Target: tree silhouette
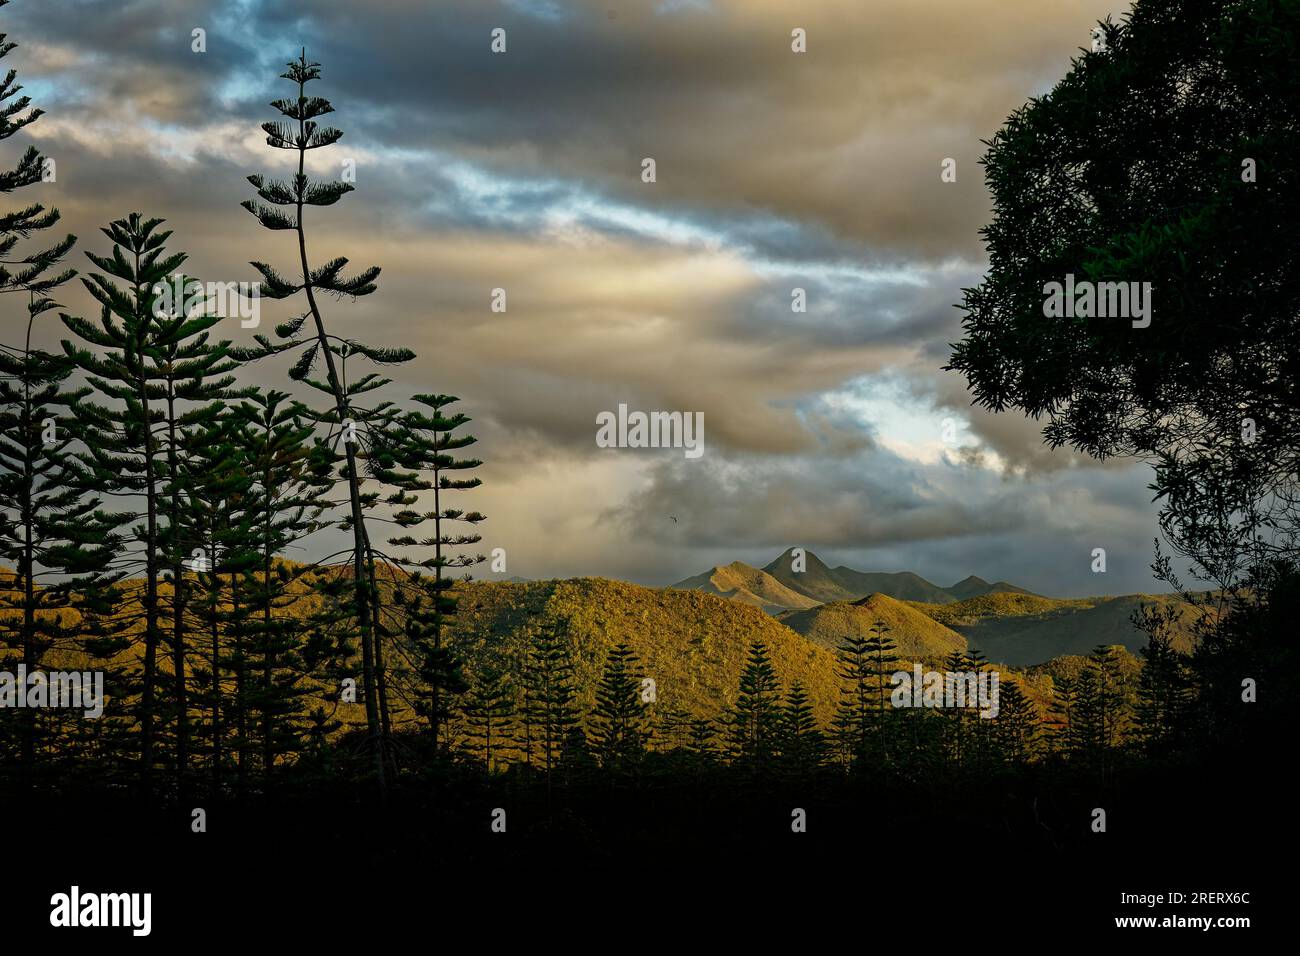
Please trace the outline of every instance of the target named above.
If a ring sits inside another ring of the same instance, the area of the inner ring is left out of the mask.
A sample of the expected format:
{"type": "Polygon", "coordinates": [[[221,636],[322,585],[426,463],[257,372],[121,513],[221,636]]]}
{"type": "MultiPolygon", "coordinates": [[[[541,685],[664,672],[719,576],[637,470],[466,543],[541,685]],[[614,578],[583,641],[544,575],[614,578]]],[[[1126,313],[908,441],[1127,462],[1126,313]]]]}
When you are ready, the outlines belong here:
{"type": "Polygon", "coordinates": [[[779,716],[779,689],[775,671],[771,663],[767,646],[760,641],[755,641],[750,644],[747,662],[740,679],[738,700],[730,716],[729,735],[732,751],[736,759],[744,765],[761,768],[769,764],[775,750],[779,716]]]}
{"type": "Polygon", "coordinates": [[[596,690],[596,703],[591,720],[593,746],[602,766],[613,773],[632,769],[644,751],[647,723],[644,704],[641,698],[641,672],[636,656],[627,644],[619,644],[609,651],[601,680],[596,690]]]}
{"type": "Polygon", "coordinates": [[[983,230],[991,266],[982,283],[964,294],[965,336],[954,348],[950,367],[965,374],[977,405],[996,411],[1015,409],[1049,419],[1043,435],[1053,447],[1069,445],[1096,456],[1139,455],[1156,463],[1154,490],[1162,502],[1162,528],[1178,549],[1196,560],[1208,578],[1225,584],[1270,550],[1294,554],[1297,526],[1297,450],[1300,446],[1300,274],[1294,267],[1300,217],[1300,89],[1293,42],[1300,14],[1288,0],[1210,5],[1189,0],[1138,3],[1121,24],[1105,24],[1105,49],[1083,54],[1053,90],[1014,113],[992,139],[984,159],[995,219],[983,230]],[[1045,283],[1064,282],[1068,273],[1081,282],[1151,282],[1150,326],[1138,329],[1124,316],[1053,317],[1044,309],[1045,283]]]}
{"type": "MultiPolygon", "coordinates": [[[[13,567],[13,574],[0,573],[0,629],[4,646],[18,650],[18,661],[31,671],[38,668],[48,649],[75,636],[62,622],[71,599],[68,582],[51,588],[65,570],[79,574],[76,585],[84,590],[92,586],[95,568],[112,549],[112,537],[96,516],[97,501],[84,501],[65,479],[64,462],[76,429],[71,409],[85,391],[65,388],[72,369],[59,357],[32,347],[32,333],[38,317],[57,307],[50,294],[75,274],[70,268],[52,272],[77,240],[70,234],[48,247],[19,252],[20,243],[59,224],[59,211],[36,203],[0,215],[0,295],[15,293],[24,300],[25,321],[4,336],[16,344],[0,343],[0,560],[13,567]]],[[[13,69],[0,80],[0,142],[40,119],[41,113],[21,91],[13,69]]],[[[46,161],[35,146],[29,146],[13,169],[0,169],[0,193],[9,193],[41,183],[46,161]]],[[[26,709],[21,715],[20,759],[29,784],[37,749],[37,712],[26,709]]],[[[18,46],[0,33],[0,60],[18,46]]]]}
{"type": "Polygon", "coordinates": [[[488,665],[471,683],[464,709],[468,727],[467,734],[469,748],[477,756],[488,775],[495,771],[508,752],[513,728],[514,708],[513,704],[514,694],[504,670],[488,665]]]}
{"type": "Polygon", "coordinates": [[[390,520],[408,533],[388,539],[393,546],[433,549],[432,558],[396,557],[396,564],[432,573],[432,580],[421,582],[427,607],[422,632],[413,642],[423,686],[419,692],[428,698],[422,708],[428,716],[435,750],[442,744],[441,724],[451,711],[449,696],[465,689],[446,641],[447,619],[455,614],[457,601],[452,589],[456,583],[448,571],[470,568],[486,559],[481,555],[458,550],[481,542],[481,536],[475,532],[451,533],[452,525],[467,525],[472,529],[486,518],[479,512],[444,506],[444,495],[478,488],[482,481],[475,477],[459,478],[455,475],[479,467],[480,460],[456,458],[455,453],[477,442],[472,435],[455,433],[471,420],[464,413],[444,414],[444,409],[459,400],[452,395],[414,395],[413,402],[431,409],[430,415],[415,409],[400,416],[392,442],[385,447],[392,465],[383,472],[384,479],[399,490],[386,500],[397,509],[390,520]],[[413,509],[423,491],[432,491],[432,511],[422,512],[413,509]],[[432,536],[418,539],[408,532],[431,523],[432,536]]]}
{"type": "Polygon", "coordinates": [[[999,683],[999,707],[997,716],[993,719],[992,732],[995,748],[1005,762],[1014,766],[1022,766],[1033,760],[1037,755],[1041,730],[1039,713],[1037,707],[1021,688],[1018,681],[1002,677],[999,683]]]}
{"type": "Polygon", "coordinates": [[[182,524],[184,478],[180,466],[184,427],[201,425],[220,411],[215,401],[232,383],[225,342],[209,343],[208,331],[222,319],[198,309],[190,280],[176,274],[187,254],[166,252],[170,230],[160,230],[163,221],[133,213],[102,230],[112,243],[110,255],[86,254],[99,270],[81,281],[102,309],[98,324],[61,312],[61,321],[84,345],[64,340],[64,352],[86,375],[89,383],[112,407],[85,400],[78,402],[84,447],[75,457],[78,487],[109,490],[142,505],[143,512],[122,512],[121,520],[144,522],[132,526],[110,568],[121,574],[143,570],[145,588],[140,602],[144,649],[138,705],[141,783],[146,796],[152,793],[156,729],[160,715],[158,654],[163,635],[160,587],[168,570],[172,575],[173,698],[170,714],[177,723],[177,771],[184,776],[186,729],[183,605],[177,591],[183,588],[183,562],[192,556],[182,524]],[[181,302],[167,289],[182,288],[181,302]]]}
{"type": "Polygon", "coordinates": [[[809,696],[801,683],[797,681],[791,686],[781,707],[779,723],[779,736],[782,761],[788,771],[798,778],[803,778],[821,764],[825,750],[824,736],[818,727],[809,696]]]}
{"type": "Polygon", "coordinates": [[[578,723],[574,667],[569,641],[568,624],[563,621],[551,621],[544,624],[534,636],[527,652],[523,675],[525,693],[524,710],[527,721],[527,748],[531,752],[535,732],[548,796],[551,792],[554,773],[569,737],[570,730],[578,723]]]}
{"type": "Polygon", "coordinates": [[[833,735],[842,757],[849,766],[861,766],[865,763],[872,724],[874,687],[873,682],[874,672],[867,638],[860,635],[852,635],[845,638],[837,651],[838,673],[841,681],[839,704],[832,725],[833,735]]]}
{"type": "Polygon", "coordinates": [[[380,268],[373,265],[350,277],[343,276],[349,260],[340,256],[314,268],[308,256],[305,223],[305,209],[332,205],[354,188],[345,181],[314,182],[306,175],[306,153],[334,145],[344,133],[337,128],[319,125],[315,119],[334,111],[327,99],[306,95],[306,85],[320,77],[320,64],[308,62],[304,53],[280,76],[297,86],[296,98],[275,100],[271,105],[289,120],[262,123],[269,147],[296,153],[296,171],[288,182],[248,176],[260,199],[242,203],[269,230],[295,232],[301,281],[288,281],[266,262],[251,262],[263,278],[262,295],[277,300],[303,293],[308,310],[276,328],[281,344],[274,344],[264,336],[255,336],[264,356],[295,349],[299,356],[289,374],[330,397],[332,408],[316,413],[318,421],[336,431],[345,459],[341,474],[348,488],[348,517],[340,526],[352,532],[352,608],[362,647],[364,694],[369,739],[374,755],[376,777],[382,790],[385,785],[385,733],[388,717],[375,562],[365,520],[368,492],[363,491],[362,450],[368,424],[380,429],[389,418],[387,405],[367,409],[355,402],[358,396],[383,386],[388,381],[372,373],[349,379],[345,372],[347,358],[354,355],[382,365],[403,362],[415,357],[409,349],[377,348],[329,333],[320,306],[320,294],[353,298],[373,293],[380,268]],[[311,377],[318,363],[324,365],[325,381],[311,377]],[[299,337],[309,319],[312,330],[306,338],[299,337]]]}

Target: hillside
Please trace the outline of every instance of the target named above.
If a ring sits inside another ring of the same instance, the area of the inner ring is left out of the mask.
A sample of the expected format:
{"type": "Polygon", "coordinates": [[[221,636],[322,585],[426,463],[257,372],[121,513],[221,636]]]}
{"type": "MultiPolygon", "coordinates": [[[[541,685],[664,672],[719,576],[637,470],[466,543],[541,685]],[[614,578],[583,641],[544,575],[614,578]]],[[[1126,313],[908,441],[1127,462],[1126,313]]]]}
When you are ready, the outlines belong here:
{"type": "Polygon", "coordinates": [[[879,620],[890,628],[889,635],[898,646],[900,655],[908,658],[944,656],[954,650],[965,649],[966,641],[961,635],[907,604],[882,594],[873,594],[857,602],[832,602],[808,610],[783,614],[779,619],[793,630],[824,648],[833,650],[839,647],[846,637],[869,637],[871,626],[879,620]]]}
{"type": "Polygon", "coordinates": [[[1173,641],[1176,648],[1187,652],[1193,644],[1193,625],[1198,612],[1175,595],[1132,595],[1075,599],[1051,599],[1028,594],[1001,593],[945,604],[912,603],[912,607],[964,636],[971,646],[979,648],[992,660],[1015,666],[1037,664],[1056,657],[1088,654],[1097,644],[1118,644],[1135,654],[1147,644],[1148,635],[1131,622],[1132,615],[1144,605],[1177,606],[1179,615],[1173,641]]]}
{"type": "Polygon", "coordinates": [[[626,641],[640,658],[646,676],[656,679],[659,704],[680,706],[692,715],[716,717],[720,709],[734,704],[750,641],[761,640],[767,645],[778,676],[784,687],[801,680],[810,696],[819,719],[829,721],[839,697],[834,654],[800,636],[757,607],[694,590],[654,589],[598,577],[522,584],[472,583],[458,587],[462,602],[455,626],[457,651],[466,657],[468,671],[493,661],[517,661],[525,648],[529,629],[559,618],[569,620],[577,669],[580,705],[590,707],[608,648],[626,641]]]}
{"type": "MultiPolygon", "coordinates": [[[[645,676],[655,678],[659,705],[678,705],[690,715],[715,718],[734,702],[751,641],[764,641],[783,689],[800,680],[810,696],[817,717],[825,724],[833,715],[839,692],[834,654],[799,635],[756,606],[698,591],[650,588],[600,577],[515,583],[499,582],[458,583],[459,612],[451,626],[452,641],[469,674],[489,663],[517,664],[523,657],[531,630],[550,620],[568,619],[575,660],[579,707],[591,708],[609,648],[626,641],[641,659],[645,676]]],[[[45,666],[83,668],[102,666],[80,651],[47,652],[45,666]]],[[[320,603],[300,579],[290,589],[302,597],[292,608],[277,609],[277,615],[310,614],[320,603]]],[[[353,727],[364,724],[364,708],[359,704],[340,704],[336,714],[353,727]]],[[[139,657],[143,649],[138,641],[115,658],[118,665],[139,657]]],[[[400,699],[394,703],[396,721],[410,719],[409,710],[400,699]]],[[[171,673],[169,657],[158,659],[163,680],[171,673]]],[[[138,594],[142,583],[134,579],[123,583],[128,593],[138,594]]],[[[138,639],[142,625],[135,619],[125,633],[138,639]]],[[[122,612],[138,618],[138,604],[130,600],[122,612]]],[[[159,591],[164,602],[171,601],[171,586],[164,584],[159,591]]],[[[75,612],[64,612],[64,624],[75,625],[75,612]]],[[[195,646],[192,667],[206,648],[195,646]]],[[[14,612],[0,610],[0,620],[14,612]]]]}
{"type": "MultiPolygon", "coordinates": [[[[1025,669],[1024,680],[1027,686],[1035,686],[1043,684],[1049,688],[1062,678],[1077,680],[1088,665],[1088,655],[1065,655],[1025,669]]],[[[1119,672],[1127,683],[1130,694],[1135,687],[1141,668],[1141,658],[1126,649],[1122,649],[1118,652],[1119,672]]]]}
{"type": "Polygon", "coordinates": [[[741,562],[737,561],[723,567],[716,567],[707,572],[672,585],[673,589],[702,591],[735,601],[756,606],[773,613],[786,609],[802,609],[815,606],[818,602],[814,599],[789,588],[766,572],[741,562]]]}

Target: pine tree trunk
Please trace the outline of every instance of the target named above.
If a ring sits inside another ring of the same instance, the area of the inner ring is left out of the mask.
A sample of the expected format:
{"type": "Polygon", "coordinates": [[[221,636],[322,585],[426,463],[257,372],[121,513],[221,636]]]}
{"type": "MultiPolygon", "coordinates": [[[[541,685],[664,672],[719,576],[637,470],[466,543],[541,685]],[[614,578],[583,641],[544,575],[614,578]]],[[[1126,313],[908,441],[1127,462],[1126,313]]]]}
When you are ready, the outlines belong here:
{"type": "MultiPolygon", "coordinates": [[[[218,584],[217,601],[212,609],[211,630],[212,672],[211,686],[212,700],[212,788],[214,798],[219,797],[221,780],[221,765],[223,757],[220,722],[221,712],[220,679],[220,647],[218,614],[220,585],[218,584]]],[[[233,602],[235,576],[232,572],[231,578],[233,602]]],[[[213,575],[216,581],[220,581],[219,576],[213,575]]]]}
{"type": "MultiPolygon", "coordinates": [[[[275,759],[273,721],[271,711],[271,694],[273,683],[274,660],[272,652],[273,635],[272,628],[272,596],[270,580],[272,568],[272,553],[264,543],[263,552],[263,575],[264,591],[261,597],[264,640],[264,650],[262,736],[262,751],[263,771],[268,788],[275,759]]],[[[269,541],[270,528],[266,526],[264,541],[269,541]]],[[[270,476],[268,467],[265,487],[270,488],[270,476]]],[[[268,506],[267,526],[269,521],[270,510],[268,506]]]]}
{"type": "MultiPolygon", "coordinates": [[[[137,321],[143,313],[145,326],[134,357],[140,366],[137,375],[137,393],[141,406],[145,440],[144,459],[146,482],[146,542],[145,651],[143,666],[143,685],[139,710],[141,729],[141,786],[146,804],[152,800],[153,782],[153,757],[157,652],[159,642],[158,585],[159,568],[158,553],[158,497],[154,458],[155,448],[147,386],[143,371],[145,359],[143,345],[148,319],[144,286],[137,284],[135,290],[137,321]]],[[[134,275],[140,275],[140,254],[134,252],[134,275]]]]}
{"type": "MultiPolygon", "coordinates": [[[[353,570],[356,619],[361,635],[363,662],[363,677],[368,733],[374,753],[376,776],[381,792],[386,790],[384,740],[379,713],[375,645],[368,591],[370,586],[366,563],[370,555],[360,497],[360,476],[355,449],[352,443],[344,441],[348,473],[350,511],[353,525],[354,547],[353,570]]],[[[333,393],[340,424],[347,416],[347,403],[322,318],[310,284],[311,270],[308,261],[303,223],[303,202],[300,195],[297,204],[297,232],[304,287],[317,334],[318,344],[327,368],[328,383],[333,393]]],[[[300,139],[298,172],[300,177],[304,175],[305,157],[305,133],[300,120],[300,139]]],[[[303,94],[303,86],[300,82],[300,98],[303,94]]]]}
{"type": "MultiPolygon", "coordinates": [[[[186,795],[188,771],[188,705],[186,689],[185,639],[184,622],[184,595],[186,584],[184,577],[183,548],[180,538],[180,500],[178,484],[178,461],[176,453],[176,413],[173,395],[169,394],[167,411],[169,443],[168,452],[171,487],[169,491],[172,546],[173,603],[172,638],[173,674],[177,707],[176,759],[178,792],[183,803],[186,795]]],[[[169,381],[168,387],[170,394],[175,385],[169,381]]]]}
{"type": "MultiPolygon", "coordinates": [[[[33,502],[34,464],[31,459],[31,441],[24,438],[24,474],[22,514],[25,535],[21,574],[23,582],[24,604],[22,632],[22,660],[29,674],[37,665],[35,623],[35,591],[33,577],[34,563],[34,525],[35,519],[33,502]]],[[[36,712],[31,709],[24,709],[22,717],[22,760],[24,789],[30,788],[34,780],[36,729],[36,712]]],[[[27,345],[24,357],[24,367],[29,374],[24,375],[25,400],[22,421],[22,434],[30,437],[33,424],[31,407],[30,344],[31,324],[29,320],[27,345]]]]}

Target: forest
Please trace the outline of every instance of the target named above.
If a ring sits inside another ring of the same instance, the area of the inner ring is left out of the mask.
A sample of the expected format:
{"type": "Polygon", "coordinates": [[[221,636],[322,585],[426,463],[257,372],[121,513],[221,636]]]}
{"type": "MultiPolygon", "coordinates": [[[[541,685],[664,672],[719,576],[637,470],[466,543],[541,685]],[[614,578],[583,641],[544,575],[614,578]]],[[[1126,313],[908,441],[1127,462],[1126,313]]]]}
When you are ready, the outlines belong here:
{"type": "Polygon", "coordinates": [[[248,847],[282,843],[302,873],[348,847],[378,873],[398,864],[520,874],[625,861],[667,846],[666,870],[718,853],[812,868],[852,839],[879,855],[894,834],[931,834],[1003,848],[994,855],[1032,891],[1022,859],[1082,872],[1128,858],[1185,864],[1207,805],[1227,820],[1222,852],[1261,838],[1274,795],[1240,786],[1291,751],[1282,730],[1293,711],[1300,568],[1297,563],[1300,189],[1300,7],[1284,0],[1205,4],[1142,1],[1046,95],[1018,110],[988,142],[984,164],[994,202],[986,280],[963,294],[964,335],[948,359],[982,407],[1044,419],[1048,445],[1151,461],[1161,534],[1152,556],[1155,573],[1197,610],[1193,647],[1174,646],[1169,612],[1149,607],[1139,622],[1150,638],[1135,667],[1112,645],[1059,664],[1046,697],[1003,668],[995,717],[973,708],[894,707],[890,675],[917,667],[980,674],[1000,668],[973,650],[925,660],[903,656],[885,624],[836,648],[834,686],[811,690],[779,669],[761,637],[737,643],[740,679],[715,710],[685,705],[674,679],[652,674],[613,626],[589,640],[591,622],[559,606],[494,642],[464,642],[457,612],[490,585],[470,581],[482,556],[470,403],[435,391],[382,400],[390,366],[421,361],[409,348],[345,334],[348,304],[379,289],[381,270],[310,242],[317,217],[345,216],[353,183],[310,177],[311,156],[338,143],[321,66],[302,51],[288,62],[264,132],[268,171],[248,171],[247,225],[282,239],[283,260],[258,263],[260,307],[215,305],[159,210],[125,212],[93,238],[61,234],[59,211],[35,200],[48,165],[22,132],[42,116],[9,70],[0,85],[0,140],[19,151],[0,184],[18,203],[0,219],[0,648],[0,672],[102,674],[103,716],[57,707],[0,706],[0,801],[10,822],[46,831],[71,818],[102,835],[107,860],[206,852],[248,876],[248,847]],[[1103,316],[1049,317],[1041,307],[1043,283],[1068,272],[1103,282],[1151,282],[1149,328],[1103,316]],[[231,326],[273,309],[281,321],[237,345],[231,326]],[[277,389],[246,385],[253,365],[286,369],[277,389]],[[34,328],[59,328],[59,351],[32,347],[34,328]],[[75,315],[60,301],[83,289],[94,310],[75,315]]]}

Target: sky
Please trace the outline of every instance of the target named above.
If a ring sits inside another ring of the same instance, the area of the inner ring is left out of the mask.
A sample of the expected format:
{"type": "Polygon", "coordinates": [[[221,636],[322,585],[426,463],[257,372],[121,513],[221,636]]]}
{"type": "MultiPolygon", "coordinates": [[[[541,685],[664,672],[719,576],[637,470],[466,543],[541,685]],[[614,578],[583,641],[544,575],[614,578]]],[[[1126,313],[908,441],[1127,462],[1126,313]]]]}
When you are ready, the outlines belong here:
{"type": "MultiPolygon", "coordinates": [[[[79,240],[72,265],[86,271],[85,251],[108,253],[101,226],[132,211],[165,218],[190,273],[211,281],[255,281],[254,258],[296,275],[293,233],[265,231],[238,203],[253,196],[246,175],[286,176],[289,155],[267,147],[259,125],[278,116],[267,104],[294,91],[278,74],[303,47],[324,73],[307,91],[332,101],[342,141],[313,155],[317,176],[336,178],[352,162],[357,191],[308,217],[309,249],[317,263],[336,256],[383,269],[374,296],[323,304],[327,324],[339,334],[417,351],[382,394],[398,403],[418,392],[454,393],[472,420],[483,485],[462,503],[485,513],[483,551],[505,548],[507,577],[602,575],[662,586],[735,559],[763,565],[791,545],[863,571],[913,571],[943,586],[973,574],[1060,596],[1164,590],[1150,575],[1156,525],[1148,465],[1097,461],[1041,443],[1042,422],[972,408],[961,376],[941,369],[961,331],[961,289],[977,284],[986,263],[979,231],[991,214],[978,157],[1006,116],[1064,76],[1098,20],[1128,8],[1105,0],[263,0],[17,0],[0,11],[0,29],[20,45],[5,61],[46,116],[1,146],[8,164],[32,141],[55,162],[56,180],[26,189],[23,199],[57,207],[79,240]],[[705,453],[597,446],[597,415],[618,409],[703,413],[705,453]],[[1094,573],[1093,549],[1106,549],[1107,573],[1094,573]],[[806,31],[806,53],[791,50],[794,29],[806,31]],[[493,289],[506,290],[506,311],[492,311],[493,289]],[[792,311],[793,289],[804,289],[806,312],[792,311]],[[492,52],[493,30],[505,30],[505,52],[492,52]],[[941,181],[944,160],[955,160],[956,181],[941,181]],[[655,159],[655,182],[642,180],[644,159],[655,159]],[[193,51],[193,30],[205,30],[206,51],[193,51]]],[[[241,344],[293,314],[294,305],[264,301],[260,331],[231,320],[221,334],[241,344]]],[[[284,386],[287,362],[264,361],[241,372],[248,383],[284,386]]],[[[58,297],[69,313],[93,314],[90,297],[72,283],[58,297]]],[[[64,332],[51,314],[37,341],[52,346],[64,332]]]]}

